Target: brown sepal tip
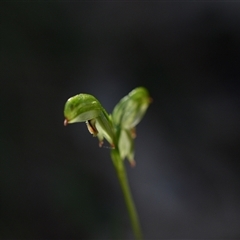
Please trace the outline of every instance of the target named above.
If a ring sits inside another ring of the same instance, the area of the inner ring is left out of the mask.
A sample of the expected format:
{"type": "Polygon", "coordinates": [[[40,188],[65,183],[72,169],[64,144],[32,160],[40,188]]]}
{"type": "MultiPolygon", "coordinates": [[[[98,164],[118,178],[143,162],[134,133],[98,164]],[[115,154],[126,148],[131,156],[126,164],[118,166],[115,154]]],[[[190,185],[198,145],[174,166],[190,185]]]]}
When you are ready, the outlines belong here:
{"type": "Polygon", "coordinates": [[[68,120],[66,118],[64,121],[64,126],[67,126],[68,124],[68,120]]]}

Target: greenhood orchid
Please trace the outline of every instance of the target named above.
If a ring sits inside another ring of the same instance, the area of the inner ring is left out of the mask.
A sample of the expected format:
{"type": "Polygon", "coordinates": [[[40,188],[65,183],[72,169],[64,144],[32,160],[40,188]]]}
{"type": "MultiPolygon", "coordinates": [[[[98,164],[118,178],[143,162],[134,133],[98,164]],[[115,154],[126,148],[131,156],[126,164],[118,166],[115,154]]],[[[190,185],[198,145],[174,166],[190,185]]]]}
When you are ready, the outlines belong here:
{"type": "Polygon", "coordinates": [[[136,135],[135,128],[137,124],[141,121],[151,101],[149,94],[146,88],[142,87],[138,87],[133,90],[127,95],[121,99],[114,109],[112,115],[109,115],[96,98],[89,94],[82,93],[68,99],[64,108],[64,114],[65,118],[64,125],[79,122],[86,122],[89,132],[94,136],[98,137],[99,141],[99,146],[102,146],[104,138],[109,142],[112,148],[117,147],[122,159],[127,158],[133,167],[135,165],[134,156],[134,139],[136,135]]]}
{"type": "Polygon", "coordinates": [[[115,147],[115,140],[114,131],[111,120],[110,121],[109,116],[98,100],[93,96],[89,94],[85,94],[81,93],[68,99],[65,105],[64,111],[65,119],[64,124],[65,126],[70,123],[82,122],[86,122],[88,130],[93,136],[97,136],[99,140],[99,146],[102,147],[104,137],[108,141],[113,148],[115,147]]]}

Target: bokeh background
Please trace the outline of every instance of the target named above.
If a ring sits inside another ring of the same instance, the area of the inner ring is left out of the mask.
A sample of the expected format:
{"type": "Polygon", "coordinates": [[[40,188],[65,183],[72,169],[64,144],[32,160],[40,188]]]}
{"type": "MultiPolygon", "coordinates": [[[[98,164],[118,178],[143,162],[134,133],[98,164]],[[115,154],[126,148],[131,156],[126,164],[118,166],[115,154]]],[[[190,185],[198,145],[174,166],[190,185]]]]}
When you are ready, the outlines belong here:
{"type": "Polygon", "coordinates": [[[2,2],[0,10],[1,18],[0,113],[0,196],[1,200],[0,219],[0,239],[132,239],[133,237],[121,191],[111,161],[108,148],[99,148],[97,139],[91,137],[84,123],[63,127],[63,107],[69,97],[82,92],[93,94],[110,113],[121,97],[137,86],[146,86],[154,100],[137,129],[136,148],[136,166],[133,170],[126,161],[130,183],[146,239],[167,239],[240,238],[240,164],[240,102],[239,98],[240,58],[240,3],[200,2],[91,2],[26,2],[2,2]]]}

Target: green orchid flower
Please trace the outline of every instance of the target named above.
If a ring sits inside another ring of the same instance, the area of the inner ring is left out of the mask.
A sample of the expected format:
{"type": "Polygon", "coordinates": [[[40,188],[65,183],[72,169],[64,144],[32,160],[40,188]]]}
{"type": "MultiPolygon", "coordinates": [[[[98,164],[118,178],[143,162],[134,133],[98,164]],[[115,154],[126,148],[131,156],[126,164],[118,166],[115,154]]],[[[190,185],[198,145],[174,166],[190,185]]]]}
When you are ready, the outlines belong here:
{"type": "Polygon", "coordinates": [[[114,124],[116,133],[117,135],[119,152],[122,159],[127,158],[132,166],[135,166],[134,153],[134,138],[136,137],[136,133],[135,126],[140,122],[144,115],[149,105],[152,101],[146,88],[142,87],[138,87],[131,91],[128,95],[121,99],[114,109],[112,115],[112,120],[114,124]]]}
{"type": "Polygon", "coordinates": [[[68,99],[65,105],[64,110],[64,117],[65,115],[64,125],[66,126],[67,124],[81,122],[86,122],[89,132],[94,136],[98,137],[99,141],[99,146],[102,147],[104,137],[114,149],[115,145],[115,141],[116,142],[115,138],[114,131],[111,120],[110,120],[109,116],[98,100],[93,96],[89,94],[85,94],[81,93],[68,99]]]}

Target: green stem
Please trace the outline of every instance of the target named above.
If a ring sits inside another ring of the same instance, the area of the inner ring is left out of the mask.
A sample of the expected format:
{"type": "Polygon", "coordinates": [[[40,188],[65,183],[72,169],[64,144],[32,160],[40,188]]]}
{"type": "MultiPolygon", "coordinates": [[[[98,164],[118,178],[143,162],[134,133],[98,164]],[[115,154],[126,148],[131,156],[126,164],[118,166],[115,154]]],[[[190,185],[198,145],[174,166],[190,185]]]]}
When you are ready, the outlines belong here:
{"type": "Polygon", "coordinates": [[[112,149],[111,151],[111,155],[117,174],[122,190],[127,208],[129,215],[135,239],[139,240],[142,239],[142,234],[139,220],[135,205],[132,196],[128,181],[124,163],[119,154],[119,153],[118,149],[112,149]]]}

